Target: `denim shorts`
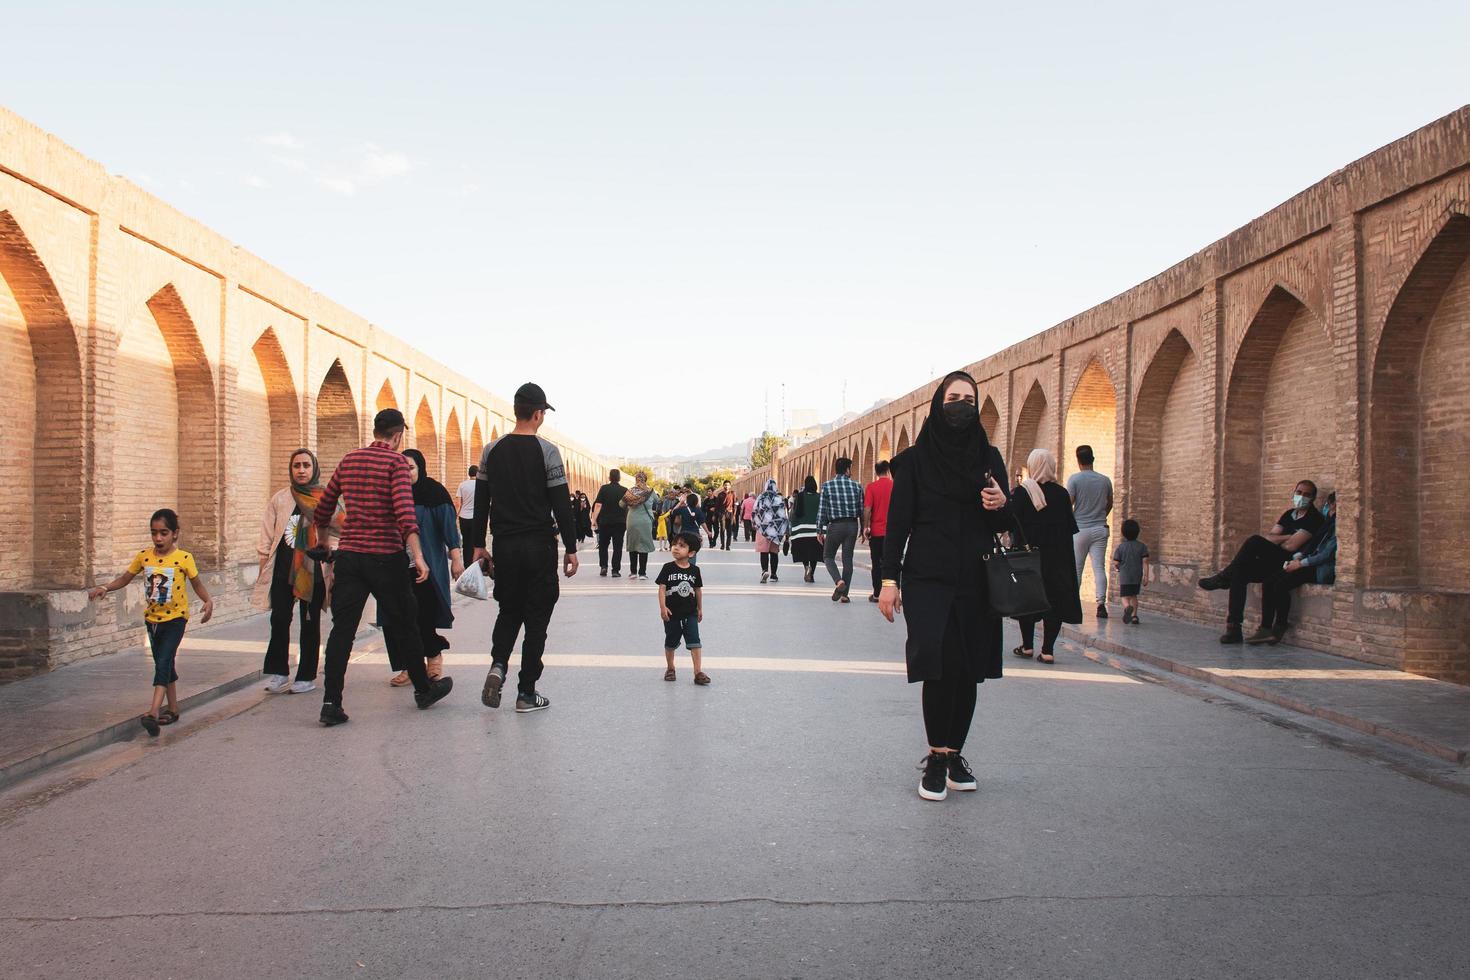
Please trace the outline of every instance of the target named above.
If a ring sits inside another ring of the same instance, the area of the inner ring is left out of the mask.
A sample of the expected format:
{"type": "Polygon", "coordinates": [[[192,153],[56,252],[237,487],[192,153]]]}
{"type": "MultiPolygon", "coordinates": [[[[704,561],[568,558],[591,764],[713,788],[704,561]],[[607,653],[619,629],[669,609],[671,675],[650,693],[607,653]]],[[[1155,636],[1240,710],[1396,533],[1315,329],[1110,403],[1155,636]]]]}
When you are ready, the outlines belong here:
{"type": "Polygon", "coordinates": [[[175,665],[176,656],[188,622],[187,618],[180,617],[163,623],[146,623],[150,646],[155,665],[153,686],[165,686],[178,680],[175,665]]]}
{"type": "Polygon", "coordinates": [[[697,614],[692,613],[682,617],[674,616],[664,624],[665,632],[665,640],[664,647],[667,651],[679,648],[681,636],[686,647],[690,649],[701,647],[697,614]]]}

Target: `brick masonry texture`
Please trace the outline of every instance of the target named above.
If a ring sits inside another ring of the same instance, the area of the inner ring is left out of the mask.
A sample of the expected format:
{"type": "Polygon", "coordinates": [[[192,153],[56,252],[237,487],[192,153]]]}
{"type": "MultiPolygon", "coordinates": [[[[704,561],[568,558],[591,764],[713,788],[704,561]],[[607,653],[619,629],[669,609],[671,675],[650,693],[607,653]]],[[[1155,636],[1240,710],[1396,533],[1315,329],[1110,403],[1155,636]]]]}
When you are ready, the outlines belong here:
{"type": "MultiPolygon", "coordinates": [[[[1454,468],[1470,457],[1470,107],[1465,107],[1355,162],[1145,283],[967,368],[981,385],[983,423],[1016,477],[1030,449],[1044,445],[1057,453],[1066,479],[1077,444],[1090,443],[1117,490],[1113,541],[1123,518],[1134,517],[1159,566],[1160,581],[1146,590],[1143,606],[1199,622],[1223,622],[1224,597],[1197,590],[1197,579],[1225,564],[1244,536],[1268,527],[1287,506],[1294,482],[1305,477],[1338,494],[1340,546],[1335,587],[1306,587],[1294,612],[1294,642],[1461,683],[1470,683],[1470,519],[1454,468]]],[[[806,474],[829,477],[836,457],[849,456],[866,479],[874,462],[908,447],[927,411],[933,382],[810,444],[782,454],[774,466],[783,488],[794,489],[806,474]]],[[[760,489],[770,468],[743,478],[741,491],[760,489]]]]}
{"type": "MultiPolygon", "coordinates": [[[[89,606],[78,590],[115,576],[135,551],[148,545],[148,517],[157,507],[175,507],[183,525],[182,546],[196,554],[222,620],[243,616],[256,571],[254,544],[264,503],[285,483],[288,455],[299,445],[317,449],[327,475],[346,452],[369,439],[372,415],[382,407],[399,407],[410,421],[410,442],[425,452],[431,473],[455,489],[485,443],[514,426],[510,404],[231,243],[15,115],[0,108],[0,387],[20,409],[9,414],[14,457],[0,472],[0,523],[11,530],[11,557],[0,568],[0,681],[141,641],[141,595],[134,589],[89,606]]],[[[610,463],[551,430],[542,430],[561,448],[574,489],[594,491],[610,463]]]]}

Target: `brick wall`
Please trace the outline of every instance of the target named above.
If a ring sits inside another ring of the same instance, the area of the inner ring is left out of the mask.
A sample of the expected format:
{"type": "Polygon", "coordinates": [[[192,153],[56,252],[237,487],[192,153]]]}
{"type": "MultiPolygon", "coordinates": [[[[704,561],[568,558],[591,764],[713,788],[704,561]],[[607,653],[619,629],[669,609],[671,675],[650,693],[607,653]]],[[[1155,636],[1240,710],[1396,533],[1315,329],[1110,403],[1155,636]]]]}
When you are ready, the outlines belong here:
{"type": "MultiPolygon", "coordinates": [[[[12,113],[0,109],[0,382],[12,400],[10,465],[0,469],[0,519],[13,530],[12,559],[0,569],[0,681],[138,642],[142,604],[137,588],[92,605],[81,590],[113,575],[148,542],[148,515],[162,506],[179,511],[184,545],[198,557],[223,621],[246,614],[261,512],[270,494],[285,484],[289,453],[301,444],[318,450],[326,474],[362,439],[379,405],[423,405],[428,423],[413,433],[436,475],[466,466],[465,424],[477,452],[484,432],[505,428],[511,405],[121,179],[12,113]]],[[[590,490],[609,462],[546,428],[542,433],[560,446],[578,489],[590,490]]]]}

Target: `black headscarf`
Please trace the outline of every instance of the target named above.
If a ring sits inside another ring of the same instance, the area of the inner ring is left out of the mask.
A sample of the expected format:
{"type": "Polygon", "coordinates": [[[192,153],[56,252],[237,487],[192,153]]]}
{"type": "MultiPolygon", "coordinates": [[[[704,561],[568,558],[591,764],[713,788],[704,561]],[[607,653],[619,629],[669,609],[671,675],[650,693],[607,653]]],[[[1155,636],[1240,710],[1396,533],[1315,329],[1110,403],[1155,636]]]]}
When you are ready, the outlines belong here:
{"type": "Polygon", "coordinates": [[[426,459],[418,449],[404,450],[404,455],[415,463],[418,472],[418,476],[412,487],[413,498],[416,506],[434,507],[443,504],[454,505],[453,499],[444,485],[428,476],[426,468],[426,459]]]}
{"type": "Polygon", "coordinates": [[[963,380],[976,390],[977,407],[979,398],[977,384],[968,372],[956,371],[947,375],[939,384],[931,400],[930,411],[914,442],[913,449],[919,482],[944,496],[958,501],[979,503],[980,491],[988,485],[991,447],[986,434],[978,418],[973,426],[957,431],[946,424],[942,408],[946,390],[955,380],[963,380]]]}

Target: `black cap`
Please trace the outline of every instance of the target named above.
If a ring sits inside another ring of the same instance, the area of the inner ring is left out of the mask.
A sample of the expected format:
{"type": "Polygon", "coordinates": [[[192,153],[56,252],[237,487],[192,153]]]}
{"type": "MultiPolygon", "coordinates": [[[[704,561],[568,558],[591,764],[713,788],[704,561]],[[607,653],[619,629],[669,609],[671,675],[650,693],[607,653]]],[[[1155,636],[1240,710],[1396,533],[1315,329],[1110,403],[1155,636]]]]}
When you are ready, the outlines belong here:
{"type": "Polygon", "coordinates": [[[517,389],[514,396],[514,400],[517,405],[526,405],[534,409],[543,409],[551,411],[556,410],[547,402],[544,390],[538,385],[528,381],[517,389]]]}
{"type": "Polygon", "coordinates": [[[406,421],[403,415],[398,409],[388,408],[378,412],[374,418],[374,433],[388,432],[402,428],[406,428],[406,421]]]}

